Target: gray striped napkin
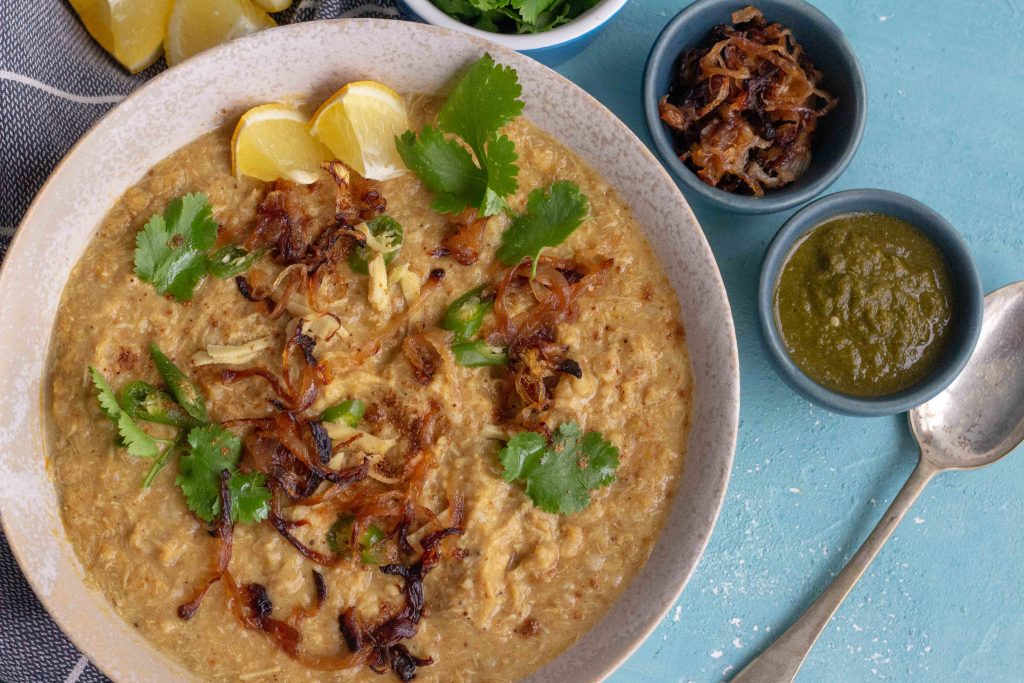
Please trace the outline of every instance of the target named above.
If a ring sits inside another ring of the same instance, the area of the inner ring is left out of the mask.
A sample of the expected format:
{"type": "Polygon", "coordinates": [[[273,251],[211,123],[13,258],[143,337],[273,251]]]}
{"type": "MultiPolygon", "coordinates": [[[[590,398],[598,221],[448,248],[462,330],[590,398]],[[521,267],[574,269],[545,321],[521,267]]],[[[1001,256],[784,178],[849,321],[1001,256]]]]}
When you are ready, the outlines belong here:
{"type": "MultiPolygon", "coordinates": [[[[0,256],[2,260],[19,221],[47,176],[74,143],[97,120],[142,83],[166,67],[162,60],[137,75],[129,75],[88,36],[71,7],[63,0],[0,0],[0,168],[10,176],[0,184],[0,256]]],[[[13,558],[5,538],[0,533],[0,682],[17,683],[101,682],[109,680],[76,649],[52,621],[33,594],[13,558]]],[[[275,16],[279,23],[325,18],[364,16],[390,18],[403,16],[395,0],[295,0],[292,8],[275,16]]]]}

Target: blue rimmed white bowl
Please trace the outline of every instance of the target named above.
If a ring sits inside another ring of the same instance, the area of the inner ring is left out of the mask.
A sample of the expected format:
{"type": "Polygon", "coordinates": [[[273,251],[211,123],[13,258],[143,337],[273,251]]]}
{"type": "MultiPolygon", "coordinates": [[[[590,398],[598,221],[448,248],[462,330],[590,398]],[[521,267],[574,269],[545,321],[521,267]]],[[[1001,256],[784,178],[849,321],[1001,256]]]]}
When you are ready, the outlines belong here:
{"type": "Polygon", "coordinates": [[[683,184],[690,198],[695,197],[717,208],[740,214],[764,214],[786,210],[806,203],[825,190],[840,176],[852,160],[862,138],[867,116],[867,96],[864,78],[854,51],[840,29],[818,9],[804,0],[696,0],[672,19],[657,39],[649,55],[644,75],[643,98],[646,120],[656,151],[672,174],[683,184]],[[784,187],[768,191],[761,197],[732,193],[706,184],[677,157],[670,128],[661,121],[658,106],[675,77],[681,53],[698,46],[717,24],[731,23],[731,14],[751,4],[761,11],[768,22],[778,22],[789,28],[817,69],[822,72],[822,87],[838,98],[836,108],[820,119],[812,141],[811,165],[796,181],[784,187]]]}
{"type": "Polygon", "coordinates": [[[940,214],[913,198],[894,192],[876,189],[857,189],[832,194],[813,202],[796,213],[783,225],[770,244],[764,258],[758,292],[758,314],[763,339],[772,365],[785,382],[806,399],[836,413],[859,416],[883,416],[906,412],[930,400],[951,384],[967,364],[974,350],[981,330],[984,302],[981,280],[968,247],[960,235],[940,214]],[[828,389],[808,377],[790,357],[778,328],[774,299],[775,289],[790,253],[807,232],[837,216],[864,212],[880,213],[906,221],[932,242],[942,253],[954,284],[953,319],[954,330],[952,338],[932,371],[911,387],[896,393],[875,397],[852,396],[828,389]]]}
{"type": "Polygon", "coordinates": [[[542,58],[545,63],[557,63],[570,58],[589,44],[612,17],[625,5],[627,0],[601,0],[592,8],[566,24],[551,30],[533,34],[508,34],[491,32],[478,29],[461,22],[442,11],[430,0],[400,0],[406,9],[415,17],[434,25],[457,30],[497,43],[535,58],[542,58]]]}

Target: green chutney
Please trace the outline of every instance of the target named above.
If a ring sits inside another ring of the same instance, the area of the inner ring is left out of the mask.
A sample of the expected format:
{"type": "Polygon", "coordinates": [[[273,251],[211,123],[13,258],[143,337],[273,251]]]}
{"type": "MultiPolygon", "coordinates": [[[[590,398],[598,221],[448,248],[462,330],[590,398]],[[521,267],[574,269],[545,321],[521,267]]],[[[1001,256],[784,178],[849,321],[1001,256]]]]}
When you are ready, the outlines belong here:
{"type": "Polygon", "coordinates": [[[807,376],[828,389],[856,397],[875,397],[895,393],[913,386],[933,369],[951,338],[954,290],[950,273],[940,249],[908,222],[875,212],[840,215],[811,229],[790,251],[776,286],[774,304],[777,325],[790,357],[807,376]]]}

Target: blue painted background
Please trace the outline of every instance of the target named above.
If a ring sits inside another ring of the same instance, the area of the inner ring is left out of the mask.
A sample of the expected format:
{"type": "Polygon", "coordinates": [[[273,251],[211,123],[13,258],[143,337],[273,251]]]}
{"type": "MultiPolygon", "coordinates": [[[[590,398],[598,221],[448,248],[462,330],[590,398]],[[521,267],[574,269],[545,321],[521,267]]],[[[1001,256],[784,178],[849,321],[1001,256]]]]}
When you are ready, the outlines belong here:
{"type": "MultiPolygon", "coordinates": [[[[644,645],[611,680],[616,681],[716,681],[728,678],[793,621],[838,571],[867,534],[911,471],[917,453],[903,417],[862,419],[834,416],[799,399],[774,375],[761,348],[755,321],[756,280],[767,243],[789,213],[754,218],[731,216],[695,203],[694,208],[720,264],[734,312],[741,359],[742,403],[738,450],[725,506],[706,553],[679,602],[644,645]]],[[[908,194],[939,210],[961,231],[974,251],[986,291],[1024,277],[1024,5],[1021,0],[817,0],[816,4],[843,29],[859,56],[869,86],[869,120],[862,146],[850,168],[831,190],[880,186],[908,194]]],[[[1024,452],[1019,451],[984,471],[944,474],[932,483],[818,642],[798,681],[1022,681],[1024,672],[1024,452]]],[[[647,54],[659,31],[686,2],[667,0],[632,0],[594,43],[558,69],[602,101],[650,144],[642,118],[641,77],[647,54]]]]}

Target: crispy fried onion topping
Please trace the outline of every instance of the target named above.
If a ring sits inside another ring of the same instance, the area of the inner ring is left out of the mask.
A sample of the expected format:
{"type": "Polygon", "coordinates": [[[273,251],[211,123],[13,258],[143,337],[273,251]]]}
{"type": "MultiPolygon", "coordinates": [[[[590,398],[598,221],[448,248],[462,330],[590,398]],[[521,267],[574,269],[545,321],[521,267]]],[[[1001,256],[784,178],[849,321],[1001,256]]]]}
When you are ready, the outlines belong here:
{"type": "Polygon", "coordinates": [[[528,258],[516,266],[505,270],[497,286],[494,306],[495,326],[485,336],[492,345],[507,347],[509,360],[505,378],[508,389],[501,394],[501,419],[506,422],[519,424],[529,429],[536,429],[550,412],[554,391],[564,374],[581,377],[581,369],[577,362],[567,357],[568,347],[558,341],[558,326],[577,318],[579,312],[578,301],[584,294],[604,284],[610,276],[614,260],[606,259],[591,265],[583,265],[573,260],[543,256],[539,259],[536,276],[529,278],[532,262],[528,258]],[[528,303],[515,313],[515,302],[524,292],[528,303]]]}
{"type": "Polygon", "coordinates": [[[417,667],[429,665],[433,660],[412,655],[402,641],[415,637],[424,607],[423,579],[437,564],[440,558],[441,542],[449,536],[462,534],[464,521],[463,503],[460,497],[453,501],[450,526],[433,532],[425,536],[420,543],[423,550],[418,559],[410,565],[395,563],[382,566],[381,571],[385,574],[400,577],[402,581],[403,605],[374,625],[362,625],[353,607],[346,609],[339,618],[339,628],[351,653],[355,655],[366,653],[368,666],[379,675],[392,670],[402,682],[414,679],[417,667]]]}
{"type": "Polygon", "coordinates": [[[216,557],[216,565],[211,576],[196,593],[192,599],[178,608],[178,614],[180,618],[186,620],[191,619],[198,610],[210,588],[224,577],[228,569],[233,549],[233,527],[231,501],[229,487],[230,473],[226,470],[222,470],[220,478],[220,490],[221,514],[217,522],[216,528],[218,543],[218,551],[216,557]]]}
{"type": "Polygon", "coordinates": [[[479,258],[483,234],[488,218],[479,216],[475,208],[471,207],[454,216],[450,217],[449,225],[450,231],[448,235],[442,242],[441,246],[432,251],[432,255],[437,256],[451,255],[457,262],[463,265],[472,265],[477,262],[479,258]]]}
{"type": "Polygon", "coordinates": [[[819,118],[835,107],[838,100],[820,87],[821,73],[814,67],[789,29],[778,23],[768,23],[759,10],[749,6],[732,14],[733,25],[715,26],[700,47],[682,53],[680,67],[669,93],[662,99],[659,110],[662,120],[674,129],[677,154],[706,183],[726,190],[763,195],[765,190],[782,187],[798,178],[808,168],[811,158],[811,139],[819,118]]]}
{"type": "Polygon", "coordinates": [[[386,200],[375,182],[361,177],[339,160],[322,164],[331,181],[318,181],[311,185],[299,185],[279,179],[257,207],[256,226],[244,241],[247,249],[268,248],[273,259],[286,267],[271,286],[251,282],[243,277],[236,278],[241,294],[250,300],[268,302],[271,317],[278,318],[296,292],[304,291],[310,309],[322,314],[316,295],[324,274],[346,258],[354,246],[365,244],[366,238],[356,227],[382,213],[386,208],[386,200]],[[334,189],[334,214],[327,220],[310,215],[305,208],[310,196],[322,191],[324,182],[332,182],[334,189]]]}
{"type": "MultiPolygon", "coordinates": [[[[239,585],[228,570],[232,543],[230,496],[225,477],[222,483],[222,514],[217,526],[219,549],[214,572],[195,596],[178,610],[183,619],[192,618],[212,584],[221,581],[231,610],[243,627],[261,631],[283,652],[313,670],[335,670],[367,665],[380,674],[391,670],[403,681],[411,680],[417,668],[433,660],[411,654],[403,641],[415,636],[424,603],[423,578],[441,559],[441,540],[462,533],[464,514],[461,495],[450,496],[448,509],[439,514],[418,502],[437,461],[436,449],[449,428],[439,404],[433,401],[424,414],[409,410],[392,391],[370,405],[364,417],[365,429],[338,429],[306,414],[310,402],[301,382],[288,381],[287,367],[284,379],[263,368],[221,371],[222,380],[235,381],[244,377],[260,377],[271,386],[273,411],[267,416],[228,421],[225,426],[244,429],[241,470],[264,472],[272,495],[268,522],[301,554],[318,565],[356,567],[360,540],[372,524],[383,532],[384,572],[402,578],[403,605],[384,609],[374,623],[362,624],[352,607],[344,611],[339,620],[350,654],[315,654],[302,645],[301,621],[317,615],[327,591],[321,575],[314,571],[316,599],[310,607],[294,609],[288,618],[275,618],[273,604],[264,586],[254,583],[239,585]],[[302,528],[311,526],[299,511],[323,506],[329,512],[353,520],[348,538],[341,540],[349,552],[319,551],[302,539],[302,528]],[[392,439],[376,438],[370,432],[396,434],[392,439]]],[[[287,343],[284,358],[299,357],[306,372],[316,367],[312,341],[302,339],[300,332],[287,343]]]]}

